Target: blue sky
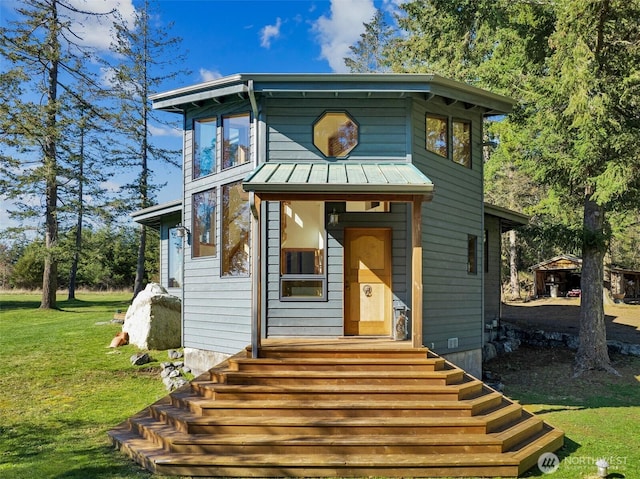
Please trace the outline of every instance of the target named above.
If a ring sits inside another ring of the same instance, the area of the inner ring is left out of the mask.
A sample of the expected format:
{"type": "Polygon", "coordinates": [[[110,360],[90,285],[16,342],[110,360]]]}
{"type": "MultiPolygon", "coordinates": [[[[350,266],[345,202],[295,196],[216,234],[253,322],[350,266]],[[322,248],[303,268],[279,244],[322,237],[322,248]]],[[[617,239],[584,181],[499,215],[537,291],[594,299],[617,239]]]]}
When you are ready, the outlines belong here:
{"type": "MultiPolygon", "coordinates": [[[[237,73],[318,73],[346,71],[343,59],[349,52],[349,46],[357,42],[364,30],[363,23],[371,21],[376,9],[393,10],[401,0],[152,0],[153,9],[157,12],[156,22],[164,26],[174,22],[169,35],[182,38],[182,47],[187,54],[183,67],[192,71],[191,75],[175,79],[172,83],[163,86],[163,91],[194,84],[237,73]]],[[[110,44],[109,19],[70,18],[77,23],[77,33],[84,43],[104,53],[110,44]]],[[[140,0],[64,0],[78,9],[103,12],[116,8],[124,18],[130,18],[140,0]]],[[[160,165],[152,165],[158,184],[172,179],[174,186],[169,185],[160,192],[157,199],[160,203],[180,198],[180,191],[175,189],[175,179],[179,171],[160,165]]],[[[181,149],[181,132],[168,130],[158,125],[152,125],[151,130],[155,139],[165,146],[181,149]]],[[[15,18],[15,8],[21,5],[21,0],[0,0],[0,23],[4,25],[15,18]]],[[[0,210],[0,230],[9,224],[5,203],[0,210]]],[[[115,191],[122,179],[114,178],[112,187],[115,191]]]]}

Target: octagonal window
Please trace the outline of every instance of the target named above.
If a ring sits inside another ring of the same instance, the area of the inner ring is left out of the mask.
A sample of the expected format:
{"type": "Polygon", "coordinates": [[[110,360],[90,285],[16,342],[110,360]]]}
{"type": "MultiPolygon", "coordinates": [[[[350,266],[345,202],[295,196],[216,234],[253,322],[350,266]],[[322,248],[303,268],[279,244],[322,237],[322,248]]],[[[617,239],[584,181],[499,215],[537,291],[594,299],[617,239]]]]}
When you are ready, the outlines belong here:
{"type": "Polygon", "coordinates": [[[315,146],[327,157],[345,157],[358,145],[358,126],[352,118],[345,112],[326,112],[314,123],[313,130],[313,141],[315,146]]]}

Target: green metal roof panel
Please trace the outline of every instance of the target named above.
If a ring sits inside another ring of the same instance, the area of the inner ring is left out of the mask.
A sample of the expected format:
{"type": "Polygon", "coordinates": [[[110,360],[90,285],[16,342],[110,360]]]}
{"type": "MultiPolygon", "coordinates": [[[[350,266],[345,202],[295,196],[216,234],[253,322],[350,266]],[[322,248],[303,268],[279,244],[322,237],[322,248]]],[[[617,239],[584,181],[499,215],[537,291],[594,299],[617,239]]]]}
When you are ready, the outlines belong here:
{"type": "Polygon", "coordinates": [[[312,193],[354,193],[373,194],[378,193],[412,195],[432,194],[434,186],[430,179],[412,164],[404,163],[346,162],[334,163],[263,163],[243,181],[244,190],[259,193],[293,193],[297,194],[312,193]]]}

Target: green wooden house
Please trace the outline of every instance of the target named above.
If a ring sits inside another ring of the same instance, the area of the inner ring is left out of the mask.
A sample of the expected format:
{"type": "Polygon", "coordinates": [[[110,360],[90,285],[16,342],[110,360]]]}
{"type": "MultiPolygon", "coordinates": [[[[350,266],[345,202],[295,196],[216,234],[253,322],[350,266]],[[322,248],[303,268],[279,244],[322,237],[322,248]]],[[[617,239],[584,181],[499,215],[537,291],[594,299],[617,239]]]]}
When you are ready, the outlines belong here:
{"type": "MultiPolygon", "coordinates": [[[[214,398],[230,393],[231,383],[253,383],[234,394],[251,404],[248,394],[270,411],[276,401],[286,401],[269,421],[279,422],[283,409],[289,421],[312,412],[299,413],[315,397],[313,411],[331,409],[339,399],[369,412],[373,404],[396,419],[399,405],[415,396],[429,400],[456,391],[449,399],[480,421],[482,430],[491,434],[513,428],[495,447],[508,455],[482,453],[456,469],[462,451],[475,451],[473,443],[436,449],[439,459],[417,451],[415,460],[430,463],[392,473],[388,467],[362,466],[358,454],[379,456],[380,446],[335,462],[335,451],[322,459],[290,459],[286,450],[276,466],[262,456],[251,471],[217,463],[211,454],[198,470],[196,460],[180,469],[176,441],[157,439],[162,451],[143,457],[130,446],[127,434],[153,436],[148,428],[129,422],[111,434],[116,443],[152,470],[198,475],[411,475],[420,471],[435,475],[516,475],[534,464],[540,452],[559,448],[563,436],[480,383],[483,344],[500,311],[500,233],[527,221],[525,216],[483,203],[483,122],[487,117],[510,112],[511,99],[435,75],[411,74],[240,74],[152,96],[153,108],[181,115],[184,120],[184,157],[179,200],[135,213],[134,220],[161,230],[161,283],[183,300],[183,341],[186,363],[204,376],[168,400],[169,409],[180,406],[201,412],[202,397],[214,398]],[[407,366],[408,353],[432,363],[426,376],[438,375],[436,390],[418,392],[410,388],[427,387],[421,379],[386,381],[407,366]],[[382,361],[395,361],[383,378],[343,378],[346,355],[357,371],[382,361]],[[286,371],[268,379],[244,376],[245,362],[255,360],[264,368],[284,367],[286,371]],[[291,395],[308,398],[293,408],[291,395]],[[303,378],[293,370],[315,370],[303,378]],[[400,397],[376,398],[395,390],[400,397]],[[295,375],[295,392],[286,386],[295,375]],[[292,367],[292,357],[306,366],[292,367]],[[350,381],[366,385],[362,392],[350,381]],[[318,362],[311,366],[311,348],[318,362]],[[334,364],[336,371],[319,373],[334,364]]],[[[204,433],[200,419],[185,420],[184,434],[204,433]]],[[[421,433],[392,428],[390,442],[403,443],[399,437],[421,433]]],[[[168,414],[163,403],[144,413],[159,420],[168,414]]],[[[303,440],[322,451],[322,438],[308,439],[303,440]]],[[[454,435],[462,431],[458,425],[446,423],[454,435]]],[[[406,414],[422,416],[407,404],[406,414]]],[[[333,438],[333,444],[342,452],[341,439],[333,438]]],[[[351,423],[348,430],[358,436],[358,428],[351,423]]]]}

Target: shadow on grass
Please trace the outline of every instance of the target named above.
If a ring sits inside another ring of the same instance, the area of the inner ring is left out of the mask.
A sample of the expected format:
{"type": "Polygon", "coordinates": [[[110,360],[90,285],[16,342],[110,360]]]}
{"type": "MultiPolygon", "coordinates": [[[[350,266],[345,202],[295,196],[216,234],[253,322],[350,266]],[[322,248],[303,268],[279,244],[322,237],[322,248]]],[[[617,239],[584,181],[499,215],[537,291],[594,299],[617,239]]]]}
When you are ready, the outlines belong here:
{"type": "Polygon", "coordinates": [[[124,300],[110,300],[100,299],[92,301],[73,299],[71,300],[58,301],[58,307],[61,311],[68,312],[78,312],[83,309],[90,308],[92,312],[112,311],[121,310],[125,310],[131,302],[124,300]]]}
{"type": "Polygon", "coordinates": [[[61,420],[52,426],[38,423],[18,423],[13,426],[0,426],[0,469],[3,479],[31,477],[74,478],[80,479],[93,478],[135,478],[144,479],[152,477],[151,473],[142,469],[118,453],[115,448],[107,445],[106,433],[96,432],[96,425],[76,420],[61,420]]]}
{"type": "Polygon", "coordinates": [[[35,309],[39,308],[40,304],[40,300],[31,300],[9,299],[4,299],[0,301],[0,311],[19,310],[28,310],[35,309]]]}
{"type": "MultiPolygon", "coordinates": [[[[560,458],[560,464],[562,464],[562,461],[579,450],[581,446],[580,444],[565,436],[564,443],[563,447],[554,453],[560,458]]],[[[536,466],[534,466],[521,476],[518,476],[523,478],[534,477],[549,477],[549,473],[544,473],[536,466]]]]}

